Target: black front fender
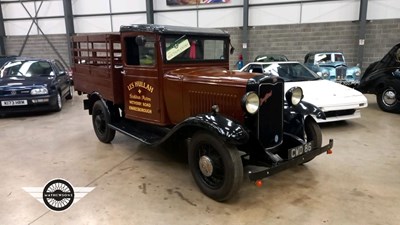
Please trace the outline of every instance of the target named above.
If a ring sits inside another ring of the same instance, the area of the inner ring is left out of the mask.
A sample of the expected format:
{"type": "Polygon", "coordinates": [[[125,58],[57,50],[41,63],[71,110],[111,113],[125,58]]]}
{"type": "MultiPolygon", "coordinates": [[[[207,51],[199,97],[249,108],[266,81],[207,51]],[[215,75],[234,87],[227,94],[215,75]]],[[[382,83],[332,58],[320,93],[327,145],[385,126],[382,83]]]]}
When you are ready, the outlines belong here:
{"type": "Polygon", "coordinates": [[[200,129],[209,131],[223,139],[225,142],[236,145],[239,145],[247,143],[249,139],[249,134],[245,128],[240,124],[221,115],[216,113],[211,113],[207,114],[201,114],[193,117],[189,117],[181,123],[176,126],[173,130],[182,132],[186,136],[192,135],[195,131],[200,129]]]}
{"type": "Polygon", "coordinates": [[[305,117],[309,115],[313,115],[317,117],[319,119],[326,119],[326,117],[323,111],[316,106],[310,103],[305,101],[301,101],[298,105],[294,106],[289,106],[285,101],[284,112],[284,117],[286,121],[290,121],[291,119],[296,117],[296,115],[301,115],[305,117]]]}
{"type": "Polygon", "coordinates": [[[320,119],[326,119],[324,112],[314,105],[310,103],[304,101],[300,101],[302,102],[295,106],[291,106],[289,107],[285,102],[284,115],[284,132],[288,134],[290,134],[296,136],[301,139],[304,139],[304,126],[305,120],[309,115],[313,115],[320,119]]]}

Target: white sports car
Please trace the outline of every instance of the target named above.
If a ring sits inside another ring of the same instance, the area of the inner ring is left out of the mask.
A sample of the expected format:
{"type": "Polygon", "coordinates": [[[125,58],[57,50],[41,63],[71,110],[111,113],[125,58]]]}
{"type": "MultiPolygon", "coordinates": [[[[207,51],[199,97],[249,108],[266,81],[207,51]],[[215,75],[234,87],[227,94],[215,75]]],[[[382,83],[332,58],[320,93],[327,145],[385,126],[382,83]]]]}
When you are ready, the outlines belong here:
{"type": "Polygon", "coordinates": [[[261,73],[268,75],[274,75],[283,78],[285,82],[285,92],[292,87],[297,86],[303,88],[304,97],[304,101],[311,103],[320,108],[326,114],[326,120],[314,118],[319,123],[337,121],[358,118],[361,116],[360,109],[367,107],[368,103],[366,97],[359,91],[331,81],[325,80],[307,68],[302,63],[290,61],[288,62],[256,62],[250,63],[243,67],[240,71],[244,72],[261,73]]]}

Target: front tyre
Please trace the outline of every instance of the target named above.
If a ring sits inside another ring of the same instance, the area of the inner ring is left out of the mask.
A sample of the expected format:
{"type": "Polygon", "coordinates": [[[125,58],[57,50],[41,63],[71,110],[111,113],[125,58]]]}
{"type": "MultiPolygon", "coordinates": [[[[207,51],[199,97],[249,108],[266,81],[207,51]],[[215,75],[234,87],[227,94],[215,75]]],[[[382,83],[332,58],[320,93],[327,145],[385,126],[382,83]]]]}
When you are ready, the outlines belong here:
{"type": "Polygon", "coordinates": [[[97,100],[93,106],[92,111],[92,122],[95,133],[99,140],[104,143],[109,143],[114,139],[115,135],[115,130],[111,129],[108,125],[111,121],[111,117],[108,109],[103,103],[101,100],[97,100]]]}
{"type": "MultiPolygon", "coordinates": [[[[307,138],[307,142],[309,142],[313,141],[312,145],[312,149],[319,148],[322,146],[322,133],[320,128],[316,121],[311,117],[307,117],[309,118],[306,118],[304,126],[305,126],[305,133],[307,138]]],[[[314,159],[315,158],[312,158],[308,160],[303,162],[303,164],[304,164],[314,159]]]]}
{"type": "Polygon", "coordinates": [[[243,180],[243,165],[238,150],[233,146],[228,145],[218,138],[206,132],[198,132],[193,136],[189,145],[188,162],[193,176],[196,183],[203,193],[209,197],[217,201],[225,201],[229,199],[238,191],[243,180]]]}
{"type": "Polygon", "coordinates": [[[398,80],[393,80],[390,82],[386,82],[384,88],[380,89],[377,94],[377,102],[380,109],[386,112],[396,113],[400,113],[400,100],[399,102],[400,94],[400,81],[398,80]]]}

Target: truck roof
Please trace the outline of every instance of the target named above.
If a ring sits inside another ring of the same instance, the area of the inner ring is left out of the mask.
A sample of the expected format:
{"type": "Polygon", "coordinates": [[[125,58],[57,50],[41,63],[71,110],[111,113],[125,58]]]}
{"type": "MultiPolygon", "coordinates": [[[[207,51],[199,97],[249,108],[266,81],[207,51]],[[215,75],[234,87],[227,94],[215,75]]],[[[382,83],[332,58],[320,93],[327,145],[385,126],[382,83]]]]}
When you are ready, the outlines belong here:
{"type": "Polygon", "coordinates": [[[130,25],[122,25],[120,28],[120,32],[130,32],[135,31],[155,33],[164,34],[177,34],[198,35],[207,35],[216,36],[229,37],[228,33],[220,29],[208,28],[187,27],[179,26],[163,25],[149,24],[134,24],[130,25]]]}

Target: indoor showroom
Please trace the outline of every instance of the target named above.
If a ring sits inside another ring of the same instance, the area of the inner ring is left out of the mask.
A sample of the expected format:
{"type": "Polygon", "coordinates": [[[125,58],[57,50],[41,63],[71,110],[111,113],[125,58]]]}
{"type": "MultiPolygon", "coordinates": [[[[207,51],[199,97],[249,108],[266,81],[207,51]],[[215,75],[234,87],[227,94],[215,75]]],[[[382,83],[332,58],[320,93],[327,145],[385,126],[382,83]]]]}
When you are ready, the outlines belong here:
{"type": "Polygon", "coordinates": [[[119,224],[218,225],[223,224],[310,225],[400,225],[400,158],[396,155],[400,145],[400,6],[397,0],[111,0],[0,0],[0,224],[119,224]]]}

